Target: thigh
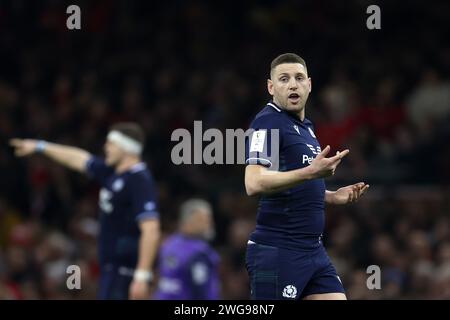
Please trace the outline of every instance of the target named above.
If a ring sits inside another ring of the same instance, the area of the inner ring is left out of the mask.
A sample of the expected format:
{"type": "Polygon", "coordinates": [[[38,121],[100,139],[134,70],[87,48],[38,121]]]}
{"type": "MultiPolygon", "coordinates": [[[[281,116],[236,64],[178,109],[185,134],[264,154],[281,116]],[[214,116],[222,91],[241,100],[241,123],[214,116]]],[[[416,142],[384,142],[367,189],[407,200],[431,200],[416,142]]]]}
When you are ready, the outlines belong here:
{"type": "Polygon", "coordinates": [[[263,300],[272,300],[277,299],[277,294],[279,286],[278,281],[279,273],[277,260],[279,259],[279,249],[275,247],[257,244],[255,243],[251,243],[247,245],[246,260],[246,266],[250,280],[250,294],[252,299],[263,300]]]}
{"type": "Polygon", "coordinates": [[[117,268],[112,268],[103,271],[101,275],[98,298],[104,300],[127,300],[129,293],[129,287],[131,283],[132,277],[129,275],[124,275],[119,273],[117,268]]]}
{"type": "Polygon", "coordinates": [[[273,300],[283,299],[294,300],[299,298],[302,291],[313,273],[312,264],[308,254],[260,244],[249,244],[247,248],[246,261],[246,266],[250,277],[251,299],[264,300],[268,299],[273,300]]]}
{"type": "Polygon", "coordinates": [[[315,267],[315,271],[305,288],[302,294],[302,298],[308,299],[334,300],[339,300],[346,299],[343,285],[330,259],[323,248],[313,259],[315,267]]]}
{"type": "Polygon", "coordinates": [[[280,281],[279,279],[281,289],[280,291],[281,299],[293,300],[297,300],[301,297],[304,290],[313,275],[315,271],[314,264],[311,258],[312,252],[310,251],[306,251],[286,249],[281,249],[280,252],[280,281]]]}
{"type": "Polygon", "coordinates": [[[326,293],[322,294],[314,294],[308,295],[303,298],[305,300],[347,300],[346,295],[343,293],[326,293]]]}

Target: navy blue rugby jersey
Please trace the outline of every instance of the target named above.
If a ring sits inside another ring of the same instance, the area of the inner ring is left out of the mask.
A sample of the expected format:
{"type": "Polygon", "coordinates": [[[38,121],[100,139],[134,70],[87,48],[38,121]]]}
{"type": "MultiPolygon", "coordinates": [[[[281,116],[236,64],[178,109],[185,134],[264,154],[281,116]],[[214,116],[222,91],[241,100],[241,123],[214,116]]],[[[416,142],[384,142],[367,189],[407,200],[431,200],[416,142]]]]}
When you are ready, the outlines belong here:
{"type": "Polygon", "coordinates": [[[139,222],[144,219],[153,218],[160,218],[157,209],[157,197],[155,184],[150,172],[144,163],[138,163],[124,173],[117,174],[112,167],[106,165],[103,159],[93,156],[88,160],[86,167],[88,175],[98,181],[102,187],[99,194],[100,223],[99,242],[99,259],[102,266],[106,264],[135,268],[137,263],[140,233],[139,222]]]}
{"type": "MultiPolygon", "coordinates": [[[[299,249],[312,249],[320,246],[325,222],[324,210],[325,204],[325,184],[324,179],[313,179],[281,192],[264,195],[260,197],[257,215],[257,223],[256,228],[249,239],[257,243],[271,245],[279,247],[299,249]]],[[[306,118],[302,121],[294,114],[282,109],[270,101],[256,116],[250,126],[254,131],[246,141],[246,164],[258,164],[272,169],[275,163],[278,171],[288,171],[305,167],[311,164],[312,160],[321,152],[321,147],[315,135],[312,123],[306,118]],[[278,129],[279,144],[278,155],[274,150],[272,138],[277,137],[271,129],[278,129]]]]}

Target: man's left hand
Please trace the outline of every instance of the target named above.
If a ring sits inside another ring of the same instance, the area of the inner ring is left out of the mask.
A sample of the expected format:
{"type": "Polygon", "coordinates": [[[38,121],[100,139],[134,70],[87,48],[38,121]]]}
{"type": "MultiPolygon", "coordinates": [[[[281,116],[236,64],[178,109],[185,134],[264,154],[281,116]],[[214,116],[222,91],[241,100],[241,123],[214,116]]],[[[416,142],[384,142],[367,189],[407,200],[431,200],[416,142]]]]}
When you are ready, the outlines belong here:
{"type": "Polygon", "coordinates": [[[369,186],[370,185],[363,183],[365,182],[360,182],[355,184],[347,186],[340,188],[332,194],[331,200],[330,202],[334,204],[346,204],[348,203],[357,202],[362,195],[368,190],[369,186]]]}

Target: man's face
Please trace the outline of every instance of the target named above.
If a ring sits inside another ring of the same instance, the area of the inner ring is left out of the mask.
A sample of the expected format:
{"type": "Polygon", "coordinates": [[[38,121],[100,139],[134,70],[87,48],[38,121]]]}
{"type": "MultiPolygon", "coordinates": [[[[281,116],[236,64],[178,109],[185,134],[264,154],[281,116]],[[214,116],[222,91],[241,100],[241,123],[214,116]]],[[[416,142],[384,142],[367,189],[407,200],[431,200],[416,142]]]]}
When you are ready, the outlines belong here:
{"type": "Polygon", "coordinates": [[[214,235],[215,231],[214,230],[214,223],[213,221],[211,212],[203,208],[199,208],[196,212],[192,217],[195,224],[197,234],[206,240],[211,240],[211,239],[214,235]]]}
{"type": "Polygon", "coordinates": [[[104,146],[105,157],[105,161],[108,166],[112,166],[113,167],[117,165],[120,162],[124,155],[124,151],[113,142],[107,140],[104,146]]]}
{"type": "Polygon", "coordinates": [[[274,102],[281,107],[286,110],[297,113],[303,111],[311,89],[311,80],[308,76],[307,71],[303,65],[299,63],[285,63],[277,66],[272,70],[271,79],[268,80],[268,91],[273,97],[274,102]]]}

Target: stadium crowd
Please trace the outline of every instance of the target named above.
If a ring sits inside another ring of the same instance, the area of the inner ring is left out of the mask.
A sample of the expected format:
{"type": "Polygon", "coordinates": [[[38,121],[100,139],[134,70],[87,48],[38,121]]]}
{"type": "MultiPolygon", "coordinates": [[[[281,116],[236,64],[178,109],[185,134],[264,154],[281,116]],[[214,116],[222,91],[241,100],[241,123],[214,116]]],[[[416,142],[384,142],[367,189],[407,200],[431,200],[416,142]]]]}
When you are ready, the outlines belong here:
{"type": "Polygon", "coordinates": [[[102,155],[103,139],[110,125],[119,120],[139,121],[146,129],[147,139],[144,157],[157,181],[164,236],[175,230],[178,205],[189,197],[199,196],[213,202],[217,234],[213,244],[221,254],[222,299],[249,299],[249,283],[244,264],[247,238],[254,227],[257,199],[246,196],[243,183],[244,165],[174,165],[171,161],[171,134],[177,127],[192,130],[194,120],[203,120],[203,128],[247,128],[252,118],[268,99],[265,83],[271,59],[281,52],[296,52],[305,58],[314,86],[305,112],[313,122],[322,145],[330,145],[335,150],[349,147],[350,153],[327,183],[328,189],[363,180],[371,185],[370,191],[356,204],[338,208],[327,207],[327,222],[324,240],[350,299],[450,299],[450,147],[450,48],[447,40],[450,33],[445,13],[450,11],[448,2],[422,8],[423,1],[409,1],[406,10],[387,3],[382,4],[382,29],[370,31],[365,26],[367,2],[354,1],[326,3],[322,1],[245,1],[236,6],[235,2],[177,1],[170,2],[82,1],[82,30],[67,31],[65,7],[54,0],[36,2],[12,1],[0,5],[0,299],[95,299],[98,270],[96,246],[98,186],[86,178],[73,173],[39,156],[28,159],[16,159],[7,143],[11,137],[37,138],[81,147],[102,155]],[[80,265],[82,272],[82,290],[68,290],[66,267],[72,264],[80,265]],[[370,264],[381,267],[381,290],[369,290],[366,285],[370,264]]]}

